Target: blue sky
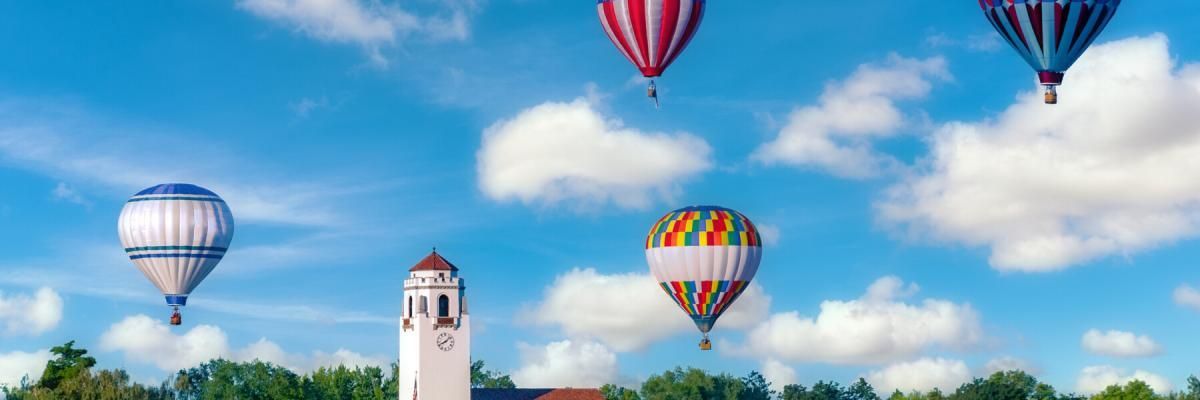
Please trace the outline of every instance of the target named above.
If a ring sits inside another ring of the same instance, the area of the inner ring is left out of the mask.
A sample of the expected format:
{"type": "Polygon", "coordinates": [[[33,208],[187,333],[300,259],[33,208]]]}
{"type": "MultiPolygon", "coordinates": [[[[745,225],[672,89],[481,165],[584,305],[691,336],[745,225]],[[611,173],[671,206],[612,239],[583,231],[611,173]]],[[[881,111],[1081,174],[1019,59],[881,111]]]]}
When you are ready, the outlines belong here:
{"type": "Polygon", "coordinates": [[[868,378],[885,387],[909,374],[952,377],[911,386],[956,386],[955,377],[984,373],[999,361],[1026,366],[1061,389],[1085,391],[1134,376],[1178,387],[1195,368],[1194,332],[1200,323],[1200,274],[1194,267],[1200,208],[1188,151],[1200,146],[1200,121],[1188,112],[1200,99],[1200,46],[1193,41],[1200,5],[1182,0],[1126,3],[1091,53],[1066,78],[1059,108],[1041,107],[1031,71],[994,33],[973,2],[915,7],[903,2],[713,2],[697,38],[660,83],[664,106],[656,111],[643,96],[643,83],[603,35],[591,3],[542,0],[366,1],[301,1],[249,0],[234,2],[4,4],[0,11],[0,305],[48,310],[41,320],[0,307],[0,359],[37,361],[41,350],[74,338],[97,355],[102,366],[128,368],[139,381],[160,380],[183,359],[213,355],[268,358],[300,370],[334,360],[368,364],[394,359],[401,279],[433,246],[463,269],[475,325],[473,355],[529,385],[582,385],[603,381],[633,382],[679,364],[738,374],[767,367],[776,381],[868,378]],[[772,232],[755,289],[736,309],[743,321],[718,327],[718,351],[700,354],[682,315],[669,314],[642,330],[647,312],[621,299],[642,294],[645,260],[640,245],[648,226],[665,212],[692,203],[734,207],[772,232]],[[198,183],[225,196],[239,222],[233,250],[191,299],[182,330],[157,326],[170,312],[120,250],[114,224],[126,197],[165,180],[198,183]],[[534,162],[538,174],[504,174],[534,162]],[[585,296],[564,293],[563,287],[599,289],[585,296]],[[600,371],[588,376],[563,376],[562,370],[600,371]],[[595,314],[622,316],[606,323],[595,314]]]}

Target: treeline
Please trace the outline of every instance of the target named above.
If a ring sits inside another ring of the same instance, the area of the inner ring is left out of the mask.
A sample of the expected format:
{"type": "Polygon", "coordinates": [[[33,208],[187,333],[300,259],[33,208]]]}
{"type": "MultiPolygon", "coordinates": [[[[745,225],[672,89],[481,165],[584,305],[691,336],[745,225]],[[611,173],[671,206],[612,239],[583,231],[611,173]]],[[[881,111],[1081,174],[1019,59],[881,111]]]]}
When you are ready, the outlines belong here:
{"type": "Polygon", "coordinates": [[[904,393],[897,391],[885,397],[879,396],[871,385],[861,378],[846,387],[834,382],[818,382],[809,387],[797,384],[787,385],[780,392],[772,390],[772,384],[756,371],[740,378],[727,374],[712,375],[700,369],[678,367],[660,374],[651,376],[637,390],[613,385],[606,385],[601,389],[607,400],[908,400],[1200,400],[1200,379],[1189,377],[1186,391],[1158,394],[1144,382],[1132,381],[1124,385],[1114,385],[1091,397],[1068,393],[1058,393],[1055,388],[1021,371],[998,372],[986,378],[978,378],[962,385],[952,393],[944,393],[937,389],[929,392],[916,392],[904,393]]]}
{"type": "MultiPolygon", "coordinates": [[[[55,400],[68,399],[91,400],[213,400],[236,399],[250,400],[335,399],[358,400],[396,400],[399,394],[398,365],[393,363],[387,373],[380,367],[349,368],[342,366],[318,369],[310,373],[298,374],[286,368],[259,361],[247,362],[235,362],[224,360],[213,360],[196,367],[179,371],[155,387],[132,382],[124,370],[93,370],[97,360],[87,355],[88,350],[75,348],[73,341],[51,349],[54,358],[49,361],[40,379],[32,383],[27,377],[15,388],[0,388],[7,400],[55,400]]],[[[511,388],[516,387],[507,375],[485,370],[482,360],[472,363],[472,387],[511,388]]]]}
{"type": "MultiPolygon", "coordinates": [[[[330,367],[303,374],[265,362],[236,362],[216,359],[176,373],[156,386],[135,383],[123,370],[94,370],[97,361],[84,349],[74,348],[74,341],[51,349],[53,356],[37,383],[24,378],[18,387],[0,389],[8,400],[78,399],[83,400],[217,400],[230,399],[257,400],[326,399],[367,400],[395,400],[399,393],[398,367],[394,362],[387,371],[378,367],[330,367]]],[[[700,369],[679,367],[650,377],[637,390],[607,384],[601,389],[607,400],[1007,400],[1200,400],[1200,379],[1189,377],[1185,390],[1159,394],[1141,380],[1113,386],[1091,397],[1057,392],[1055,388],[1021,371],[1001,372],[963,384],[952,393],[938,391],[902,393],[898,391],[881,398],[869,383],[861,378],[845,387],[835,382],[818,382],[809,387],[796,384],[784,386],[778,393],[759,372],[751,372],[742,378],[727,374],[710,374],[700,369]]],[[[515,384],[508,375],[486,370],[482,360],[471,364],[471,387],[514,388],[515,384]]]]}

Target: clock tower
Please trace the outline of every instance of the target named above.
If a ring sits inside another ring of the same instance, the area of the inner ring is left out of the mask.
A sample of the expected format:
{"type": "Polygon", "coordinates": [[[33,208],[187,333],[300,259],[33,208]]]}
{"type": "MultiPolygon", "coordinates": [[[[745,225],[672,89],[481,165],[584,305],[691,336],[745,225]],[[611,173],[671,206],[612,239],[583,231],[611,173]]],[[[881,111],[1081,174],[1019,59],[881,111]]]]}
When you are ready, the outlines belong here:
{"type": "Polygon", "coordinates": [[[404,282],[404,291],[400,329],[400,344],[399,371],[400,400],[470,400],[470,329],[464,281],[458,275],[458,268],[434,251],[409,270],[410,274],[404,282]]]}

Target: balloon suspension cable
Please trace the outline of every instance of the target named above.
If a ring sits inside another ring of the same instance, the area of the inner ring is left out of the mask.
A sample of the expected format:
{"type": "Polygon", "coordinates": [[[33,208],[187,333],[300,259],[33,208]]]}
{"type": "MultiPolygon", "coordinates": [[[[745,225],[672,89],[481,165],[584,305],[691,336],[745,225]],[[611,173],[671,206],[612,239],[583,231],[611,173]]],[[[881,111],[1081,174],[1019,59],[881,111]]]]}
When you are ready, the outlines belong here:
{"type": "Polygon", "coordinates": [[[1056,89],[1056,85],[1045,85],[1045,104],[1058,104],[1058,95],[1056,89]]]}
{"type": "Polygon", "coordinates": [[[182,324],[182,318],[178,306],[175,305],[173,313],[170,319],[170,324],[174,326],[178,326],[182,324]]]}
{"type": "Polygon", "coordinates": [[[703,351],[707,351],[711,350],[712,346],[712,345],[707,333],[703,333],[703,338],[699,345],[700,349],[703,351]]]}
{"type": "Polygon", "coordinates": [[[647,89],[647,96],[655,101],[654,102],[656,109],[660,109],[660,105],[656,86],[655,82],[652,78],[647,89]]]}

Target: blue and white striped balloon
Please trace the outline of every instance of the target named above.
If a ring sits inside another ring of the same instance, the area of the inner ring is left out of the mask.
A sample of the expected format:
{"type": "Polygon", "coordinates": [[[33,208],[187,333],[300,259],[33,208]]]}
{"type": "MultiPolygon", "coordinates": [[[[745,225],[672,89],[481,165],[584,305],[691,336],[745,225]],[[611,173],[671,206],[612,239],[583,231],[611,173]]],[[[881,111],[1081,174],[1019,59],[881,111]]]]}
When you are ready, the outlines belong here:
{"type": "Polygon", "coordinates": [[[175,183],[158,185],[144,190],[131,197],[125,205],[118,221],[119,236],[125,251],[131,260],[164,295],[169,306],[184,306],[189,295],[213,270],[227,251],[234,233],[234,221],[230,210],[224,200],[214,193],[196,185],[175,183]]]}

